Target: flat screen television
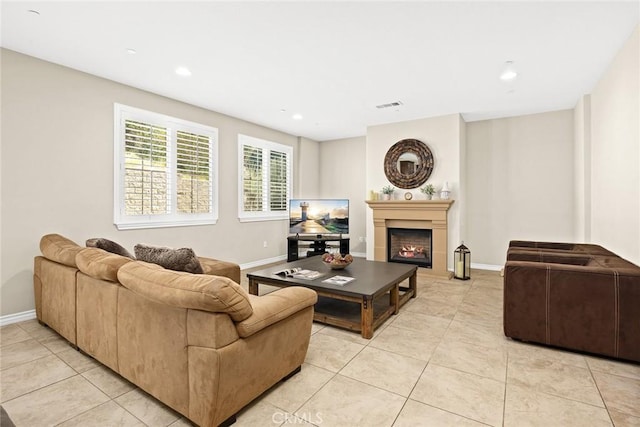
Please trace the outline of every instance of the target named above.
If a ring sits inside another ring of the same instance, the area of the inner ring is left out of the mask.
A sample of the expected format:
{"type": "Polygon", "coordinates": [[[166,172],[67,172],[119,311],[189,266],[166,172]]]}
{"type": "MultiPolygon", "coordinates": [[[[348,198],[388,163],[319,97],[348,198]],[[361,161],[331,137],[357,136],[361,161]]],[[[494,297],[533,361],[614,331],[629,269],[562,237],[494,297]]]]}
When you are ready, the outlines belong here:
{"type": "Polygon", "coordinates": [[[349,234],[349,199],[290,199],[289,204],[289,230],[290,234],[313,234],[317,235],[328,234],[349,234]]]}

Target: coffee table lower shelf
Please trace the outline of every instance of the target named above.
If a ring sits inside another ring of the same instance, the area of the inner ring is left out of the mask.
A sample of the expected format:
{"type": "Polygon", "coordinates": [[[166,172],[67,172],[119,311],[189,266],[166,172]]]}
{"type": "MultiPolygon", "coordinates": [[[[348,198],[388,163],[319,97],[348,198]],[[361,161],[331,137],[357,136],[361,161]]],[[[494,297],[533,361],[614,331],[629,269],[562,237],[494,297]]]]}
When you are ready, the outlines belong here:
{"type": "MultiPolygon", "coordinates": [[[[330,296],[323,296],[318,292],[319,297],[314,309],[314,321],[321,323],[338,327],[361,333],[364,338],[371,338],[374,331],[392,315],[397,313],[393,299],[390,292],[380,296],[373,301],[371,321],[368,325],[368,317],[366,314],[368,307],[363,307],[366,303],[361,299],[342,299],[334,294],[330,296]]],[[[411,296],[405,292],[409,289],[404,287],[404,292],[401,296],[405,300],[397,306],[403,305],[411,296]]]]}
{"type": "MultiPolygon", "coordinates": [[[[392,315],[398,313],[400,307],[404,305],[411,298],[416,297],[416,278],[415,274],[409,278],[410,286],[406,287],[395,285],[387,292],[373,299],[373,304],[366,297],[355,297],[317,290],[318,300],[314,308],[314,321],[354,331],[360,332],[362,337],[369,339],[373,337],[373,331],[392,315]]],[[[250,280],[250,293],[258,295],[258,281],[250,280]]],[[[261,283],[267,282],[268,284],[283,287],[278,281],[263,281],[261,283]]]]}

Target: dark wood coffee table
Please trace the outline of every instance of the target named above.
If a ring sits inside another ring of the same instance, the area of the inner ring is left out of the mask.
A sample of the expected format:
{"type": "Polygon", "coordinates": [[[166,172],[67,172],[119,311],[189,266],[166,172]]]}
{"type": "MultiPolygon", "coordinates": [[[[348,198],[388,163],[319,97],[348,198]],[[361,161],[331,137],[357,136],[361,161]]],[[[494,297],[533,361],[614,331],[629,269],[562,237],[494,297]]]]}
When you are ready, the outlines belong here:
{"type": "Polygon", "coordinates": [[[369,261],[356,257],[352,264],[342,270],[332,270],[324,264],[319,255],[253,272],[247,273],[249,284],[249,292],[257,296],[259,283],[279,287],[302,286],[315,290],[318,294],[319,300],[315,307],[314,320],[323,323],[361,332],[362,337],[369,339],[373,337],[373,331],[393,314],[397,314],[401,306],[417,295],[417,266],[405,264],[369,261]],[[283,269],[296,267],[318,271],[325,274],[313,280],[285,277],[275,274],[283,269]],[[353,277],[356,279],[343,286],[323,283],[327,279],[336,275],[353,277]],[[408,286],[399,286],[404,280],[408,280],[408,286]]]}

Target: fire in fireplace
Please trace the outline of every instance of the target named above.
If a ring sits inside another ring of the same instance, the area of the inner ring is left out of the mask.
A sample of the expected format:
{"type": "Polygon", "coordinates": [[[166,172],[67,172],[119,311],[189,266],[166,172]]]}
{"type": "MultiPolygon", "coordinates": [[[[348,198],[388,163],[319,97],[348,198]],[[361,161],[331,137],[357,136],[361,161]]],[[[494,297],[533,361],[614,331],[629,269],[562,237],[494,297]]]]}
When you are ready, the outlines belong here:
{"type": "Polygon", "coordinates": [[[432,268],[432,229],[387,228],[387,262],[394,262],[416,264],[421,267],[432,268]]]}

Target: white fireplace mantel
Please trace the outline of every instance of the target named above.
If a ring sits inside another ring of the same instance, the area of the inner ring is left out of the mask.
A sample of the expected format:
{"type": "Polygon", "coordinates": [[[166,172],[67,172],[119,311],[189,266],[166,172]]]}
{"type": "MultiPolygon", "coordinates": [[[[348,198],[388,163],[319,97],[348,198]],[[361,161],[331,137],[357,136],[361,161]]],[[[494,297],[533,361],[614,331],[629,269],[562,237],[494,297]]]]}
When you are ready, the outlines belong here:
{"type": "Polygon", "coordinates": [[[387,227],[432,229],[432,267],[430,273],[437,276],[451,278],[452,274],[447,270],[448,242],[447,234],[448,228],[447,213],[454,200],[413,200],[409,201],[399,200],[385,201],[378,200],[366,202],[373,211],[374,233],[374,261],[387,261],[387,227]]]}

